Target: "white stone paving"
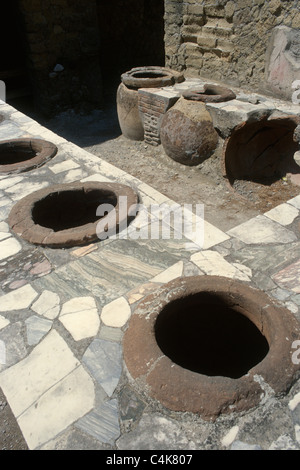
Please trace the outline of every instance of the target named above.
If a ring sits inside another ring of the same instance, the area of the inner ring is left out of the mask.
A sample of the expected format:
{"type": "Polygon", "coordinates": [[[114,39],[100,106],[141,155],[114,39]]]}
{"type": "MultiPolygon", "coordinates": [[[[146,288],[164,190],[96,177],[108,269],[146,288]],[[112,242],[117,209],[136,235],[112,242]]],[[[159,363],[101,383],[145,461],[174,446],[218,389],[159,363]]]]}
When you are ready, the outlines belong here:
{"type": "Polygon", "coordinates": [[[121,327],[125,325],[129,318],[131,314],[131,310],[129,305],[127,301],[124,297],[120,297],[105,305],[102,310],[101,315],[101,319],[106,326],[115,327],[121,327]]]}
{"type": "Polygon", "coordinates": [[[178,277],[182,276],[183,270],[183,261],[179,261],[179,262],[175,264],[158,275],[151,279],[151,282],[160,283],[166,283],[178,277]]]}
{"type": "Polygon", "coordinates": [[[79,165],[75,162],[72,160],[67,160],[60,163],[55,164],[51,166],[49,166],[49,169],[55,174],[59,174],[59,173],[68,171],[72,169],[79,168],[79,165]]]}
{"type": "Polygon", "coordinates": [[[1,241],[10,237],[11,237],[11,234],[7,232],[1,232],[0,230],[0,241],[1,241]]]}
{"type": "Polygon", "coordinates": [[[6,327],[10,322],[10,321],[1,315],[0,316],[0,330],[6,327]]]}
{"type": "Polygon", "coordinates": [[[0,232],[4,233],[8,233],[9,231],[9,227],[7,223],[5,222],[0,222],[0,232]]]}
{"type": "Polygon", "coordinates": [[[66,174],[63,180],[63,183],[71,183],[80,180],[86,176],[87,176],[87,173],[84,171],[80,169],[74,169],[72,170],[71,170],[67,173],[66,174]]]}
{"type": "Polygon", "coordinates": [[[11,199],[3,197],[1,197],[0,202],[0,207],[3,207],[8,205],[11,204],[12,200],[11,202],[11,199]]]}
{"type": "Polygon", "coordinates": [[[297,236],[291,231],[287,229],[280,224],[263,215],[260,215],[228,231],[227,234],[233,237],[235,237],[247,244],[265,244],[281,242],[282,243],[287,244],[297,240],[297,236]]]}
{"type": "Polygon", "coordinates": [[[34,300],[39,294],[33,289],[31,285],[27,284],[27,285],[8,293],[1,297],[0,308],[0,312],[6,312],[24,309],[28,308],[34,300]]]}
{"type": "Polygon", "coordinates": [[[30,194],[35,191],[45,188],[49,186],[49,183],[46,181],[39,182],[35,182],[27,181],[28,182],[23,182],[16,185],[12,186],[6,190],[6,191],[14,201],[17,201],[30,194]]]}
{"type": "Polygon", "coordinates": [[[112,182],[112,180],[104,175],[100,174],[93,174],[95,175],[91,175],[82,179],[81,178],[81,182],[101,182],[112,182]]]}
{"type": "Polygon", "coordinates": [[[9,177],[5,179],[0,181],[0,190],[6,190],[10,188],[15,186],[23,180],[23,177],[17,176],[15,177],[9,177]]]}
{"type": "Polygon", "coordinates": [[[246,273],[242,270],[226,261],[218,252],[208,250],[196,253],[191,256],[191,261],[199,267],[205,274],[215,276],[222,276],[240,280],[245,281],[250,281],[249,272],[246,273]]]}
{"type": "Polygon", "coordinates": [[[48,319],[52,320],[58,316],[60,309],[60,298],[57,293],[45,290],[40,296],[36,302],[32,305],[31,309],[38,314],[43,316],[48,319]]]}
{"type": "Polygon", "coordinates": [[[290,204],[300,210],[300,195],[297,196],[293,198],[288,201],[288,204],[290,204]]]}
{"type": "Polygon", "coordinates": [[[30,449],[34,449],[52,438],[92,409],[95,397],[93,381],[85,371],[62,338],[56,331],[52,330],[42,342],[34,348],[30,355],[17,364],[11,367],[0,374],[0,386],[4,392],[30,449]],[[16,377],[18,377],[18,386],[16,386],[16,377]]]}
{"type": "Polygon", "coordinates": [[[100,325],[100,321],[96,304],[94,298],[90,297],[77,297],[63,304],[59,318],[62,323],[76,341],[95,336],[97,333],[100,325]]]}
{"type": "Polygon", "coordinates": [[[292,205],[285,203],[287,204],[282,204],[265,213],[264,215],[278,223],[285,226],[290,225],[299,215],[299,210],[295,207],[292,205]]]}

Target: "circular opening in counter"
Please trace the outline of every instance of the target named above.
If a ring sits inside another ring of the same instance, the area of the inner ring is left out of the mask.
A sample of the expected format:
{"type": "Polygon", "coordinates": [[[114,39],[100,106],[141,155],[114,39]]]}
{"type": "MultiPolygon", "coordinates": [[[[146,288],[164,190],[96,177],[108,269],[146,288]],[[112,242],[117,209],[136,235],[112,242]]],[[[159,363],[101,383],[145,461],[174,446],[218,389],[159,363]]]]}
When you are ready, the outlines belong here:
{"type": "Polygon", "coordinates": [[[183,93],[183,97],[188,100],[206,102],[224,102],[232,100],[236,98],[236,96],[234,92],[228,88],[217,85],[211,84],[206,84],[203,86],[203,90],[198,90],[190,89],[183,93]]]}
{"type": "Polygon", "coordinates": [[[132,188],[124,185],[109,183],[87,182],[89,183],[76,183],[57,185],[32,193],[21,200],[14,206],[9,216],[9,224],[11,228],[17,235],[33,244],[54,247],[67,247],[81,245],[105,239],[111,234],[117,234],[120,228],[125,228],[132,219],[129,209],[138,203],[138,197],[132,188]],[[97,224],[101,221],[101,227],[97,224]]]}
{"type": "Polygon", "coordinates": [[[269,391],[276,395],[286,394],[299,375],[300,365],[292,361],[293,343],[300,335],[299,323],[291,312],[275,303],[263,292],[253,288],[243,282],[217,276],[195,276],[184,278],[178,278],[158,288],[138,303],[128,323],[123,340],[124,359],[129,377],[135,385],[138,392],[158,401],[167,408],[173,411],[190,412],[198,414],[205,419],[215,419],[218,415],[245,411],[259,405],[269,391]]]}
{"type": "Polygon", "coordinates": [[[126,72],[121,75],[121,80],[123,84],[127,87],[132,89],[147,88],[157,88],[166,86],[170,86],[180,82],[184,81],[184,77],[182,73],[173,70],[165,67],[155,66],[146,66],[142,67],[137,67],[130,70],[126,72]]]}
{"type": "Polygon", "coordinates": [[[186,369],[210,376],[220,376],[238,378],[244,375],[264,358],[269,349],[267,340],[253,322],[238,309],[231,307],[232,302],[227,302],[226,298],[220,297],[216,294],[202,293],[185,297],[172,302],[165,306],[158,316],[155,325],[155,335],[158,346],[173,362],[186,369]]]}
{"type": "Polygon", "coordinates": [[[132,74],[133,77],[138,78],[160,78],[168,76],[169,75],[158,72],[151,72],[145,71],[143,72],[137,72],[132,74]]]}
{"type": "Polygon", "coordinates": [[[15,139],[13,140],[8,140],[0,142],[0,173],[7,173],[22,172],[31,170],[42,165],[55,156],[57,152],[57,148],[53,143],[40,139],[15,139]]]}
{"type": "Polygon", "coordinates": [[[86,192],[83,187],[79,189],[63,190],[54,191],[49,194],[35,203],[32,210],[32,219],[35,224],[51,229],[56,232],[82,226],[88,224],[95,223],[100,217],[96,215],[97,209],[100,204],[106,204],[110,205],[112,209],[117,205],[117,197],[115,193],[111,191],[96,189],[86,192]]]}

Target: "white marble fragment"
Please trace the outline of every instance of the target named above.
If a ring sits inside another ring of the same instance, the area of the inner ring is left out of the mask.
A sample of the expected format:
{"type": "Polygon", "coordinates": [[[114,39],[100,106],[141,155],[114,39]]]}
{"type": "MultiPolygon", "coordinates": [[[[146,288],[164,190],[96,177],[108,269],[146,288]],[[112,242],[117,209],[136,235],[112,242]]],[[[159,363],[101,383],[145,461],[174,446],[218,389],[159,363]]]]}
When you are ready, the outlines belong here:
{"type": "Polygon", "coordinates": [[[228,432],[222,439],[221,442],[223,446],[227,447],[231,445],[236,438],[239,431],[239,426],[233,426],[228,432]]]}
{"type": "Polygon", "coordinates": [[[295,207],[289,204],[280,204],[280,205],[272,209],[264,214],[266,216],[282,225],[286,226],[291,224],[299,214],[299,210],[295,207]]]}
{"type": "Polygon", "coordinates": [[[260,244],[279,243],[290,243],[296,240],[297,238],[296,234],[269,218],[263,215],[260,215],[228,231],[228,235],[235,237],[247,244],[260,244]]]}
{"type": "Polygon", "coordinates": [[[101,319],[106,326],[115,327],[121,327],[125,325],[131,314],[131,310],[129,305],[127,301],[124,297],[119,297],[113,301],[103,307],[101,315],[101,319]]]}
{"type": "Polygon", "coordinates": [[[4,317],[0,315],[0,330],[6,327],[10,322],[9,320],[4,317]]]}
{"type": "Polygon", "coordinates": [[[0,311],[3,312],[25,309],[29,307],[34,300],[39,294],[28,284],[27,285],[8,293],[1,297],[0,302],[0,311]]]}
{"type": "Polygon", "coordinates": [[[91,337],[97,334],[100,324],[100,320],[95,300],[91,297],[79,297],[70,300],[63,305],[61,311],[59,318],[63,325],[70,333],[76,341],[91,337]]]}
{"type": "Polygon", "coordinates": [[[31,309],[35,312],[47,318],[52,320],[58,316],[60,309],[60,300],[59,295],[51,291],[45,290],[41,295],[37,301],[32,305],[31,309]]]}
{"type": "Polygon", "coordinates": [[[68,171],[72,169],[78,168],[79,166],[77,163],[72,160],[67,160],[60,163],[58,163],[49,167],[49,168],[54,174],[58,174],[62,172],[68,171]]]}
{"type": "Polygon", "coordinates": [[[190,259],[193,263],[197,265],[204,273],[208,275],[230,277],[228,278],[236,279],[244,281],[250,281],[249,275],[250,273],[247,269],[246,273],[245,270],[241,265],[235,266],[226,261],[218,252],[208,250],[193,254],[190,259]]]}
{"type": "Polygon", "coordinates": [[[12,237],[8,237],[0,242],[0,260],[2,260],[14,255],[18,253],[21,249],[21,245],[16,239],[12,237]]]}
{"type": "Polygon", "coordinates": [[[179,261],[164,271],[153,278],[150,282],[161,283],[165,283],[169,282],[174,279],[181,276],[183,271],[183,261],[179,261]]]}

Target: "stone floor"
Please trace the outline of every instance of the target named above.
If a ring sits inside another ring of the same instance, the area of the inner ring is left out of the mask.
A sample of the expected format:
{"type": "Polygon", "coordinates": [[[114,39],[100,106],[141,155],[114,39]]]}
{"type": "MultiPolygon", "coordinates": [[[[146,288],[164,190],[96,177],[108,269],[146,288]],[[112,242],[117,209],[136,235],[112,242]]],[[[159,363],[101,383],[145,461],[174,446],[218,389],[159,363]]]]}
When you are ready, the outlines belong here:
{"type": "MultiPolygon", "coordinates": [[[[180,239],[140,239],[129,234],[83,247],[56,249],[36,247],[18,238],[9,229],[7,219],[12,206],[27,194],[52,184],[91,180],[124,183],[136,189],[143,205],[162,204],[173,205],[171,201],[153,188],[53,133],[1,101],[0,112],[6,118],[0,125],[0,139],[11,139],[25,136],[42,138],[57,144],[58,154],[44,166],[27,173],[0,175],[0,385],[29,449],[55,450],[60,449],[131,450],[181,450],[300,449],[300,381],[296,382],[286,396],[277,397],[268,389],[259,407],[240,415],[221,416],[214,422],[208,422],[193,414],[171,412],[145,394],[140,395],[128,378],[123,361],[122,338],[130,317],[138,301],[161,285],[177,277],[201,274],[225,276],[245,282],[266,292],[280,305],[285,305],[300,321],[300,195],[273,209],[225,232],[205,221],[204,228],[204,243],[200,246],[191,233],[180,239]]],[[[132,231],[146,229],[151,221],[142,211],[133,222],[132,231]]],[[[170,233],[175,232],[171,222],[170,233]]]]}

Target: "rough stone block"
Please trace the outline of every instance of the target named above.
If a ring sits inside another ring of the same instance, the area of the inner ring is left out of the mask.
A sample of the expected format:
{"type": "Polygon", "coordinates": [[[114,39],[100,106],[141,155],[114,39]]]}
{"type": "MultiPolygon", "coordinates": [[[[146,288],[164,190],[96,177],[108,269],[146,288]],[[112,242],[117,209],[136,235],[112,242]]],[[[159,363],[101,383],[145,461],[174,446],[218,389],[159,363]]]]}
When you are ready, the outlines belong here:
{"type": "Polygon", "coordinates": [[[281,7],[281,1],[279,0],[271,0],[269,3],[268,8],[269,6],[269,11],[273,14],[277,15],[279,11],[280,13],[281,7]]]}
{"type": "Polygon", "coordinates": [[[233,15],[235,11],[235,2],[231,0],[232,1],[228,1],[225,6],[225,17],[228,18],[232,18],[233,15]]]}
{"type": "Polygon", "coordinates": [[[234,50],[234,46],[233,42],[230,41],[225,39],[217,39],[217,45],[218,49],[219,49],[223,52],[231,52],[234,50]]]}
{"type": "Polygon", "coordinates": [[[197,42],[199,45],[199,46],[207,49],[211,49],[216,47],[217,43],[217,39],[218,38],[214,37],[198,36],[197,42]]]}
{"type": "Polygon", "coordinates": [[[205,6],[205,13],[207,16],[218,17],[223,17],[225,16],[225,12],[223,7],[222,6],[212,5],[207,5],[209,6],[205,6]]]}
{"type": "Polygon", "coordinates": [[[297,11],[292,21],[291,27],[292,26],[294,28],[300,28],[300,12],[298,11],[297,11]]]}
{"type": "Polygon", "coordinates": [[[203,26],[205,23],[204,17],[203,16],[191,15],[184,15],[183,18],[183,23],[188,25],[192,24],[196,24],[200,26],[203,26]]]}
{"type": "Polygon", "coordinates": [[[188,5],[187,10],[188,14],[193,15],[202,16],[204,13],[204,7],[202,5],[194,4],[192,5],[188,5]]]}
{"type": "Polygon", "coordinates": [[[185,42],[197,42],[197,37],[199,33],[199,27],[191,25],[184,25],[182,28],[182,37],[185,42]]]}

